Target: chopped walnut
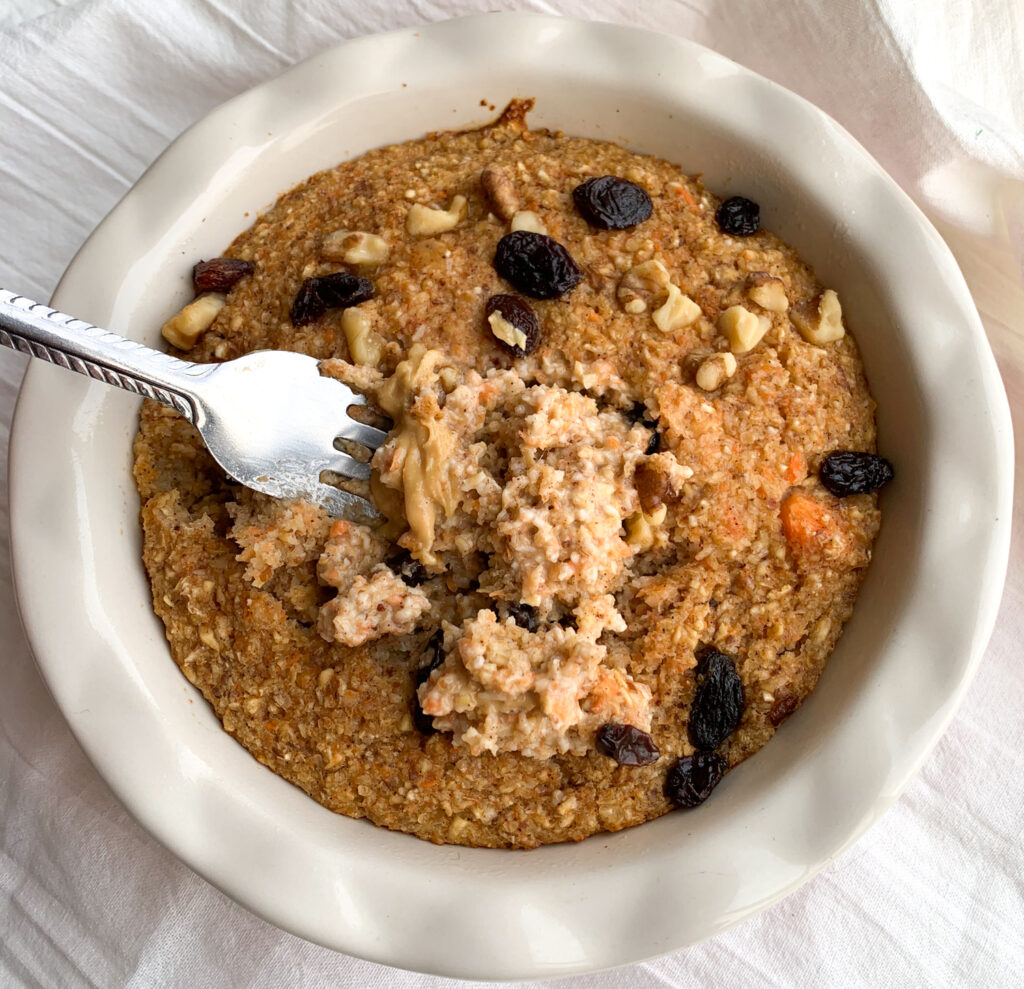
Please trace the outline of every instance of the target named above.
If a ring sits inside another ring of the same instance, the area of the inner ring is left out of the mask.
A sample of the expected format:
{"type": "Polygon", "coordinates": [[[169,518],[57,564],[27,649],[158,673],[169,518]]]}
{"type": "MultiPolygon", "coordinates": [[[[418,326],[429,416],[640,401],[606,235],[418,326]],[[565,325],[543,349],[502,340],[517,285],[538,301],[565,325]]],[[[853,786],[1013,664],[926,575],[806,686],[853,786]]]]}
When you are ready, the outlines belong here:
{"type": "Polygon", "coordinates": [[[353,362],[360,365],[378,366],[383,354],[383,342],[380,337],[373,329],[369,313],[359,307],[350,307],[342,312],[341,325],[353,362]]]}
{"type": "Polygon", "coordinates": [[[510,221],[519,208],[519,198],[514,184],[507,172],[493,165],[488,165],[480,174],[481,187],[493,213],[504,221],[510,221]]]}
{"type": "Polygon", "coordinates": [[[495,310],[488,317],[488,322],[495,337],[511,348],[517,348],[525,353],[528,343],[526,334],[503,316],[499,310],[495,310]]]}
{"type": "Polygon", "coordinates": [[[361,231],[338,230],[327,236],[322,243],[320,253],[323,259],[357,265],[372,265],[381,263],[387,259],[390,249],[386,240],[381,236],[361,231]]]}
{"type": "Polygon", "coordinates": [[[662,525],[667,515],[667,506],[663,504],[650,512],[640,510],[625,520],[626,533],[626,543],[636,552],[646,551],[654,547],[657,541],[657,528],[662,525]]]}
{"type": "Polygon", "coordinates": [[[820,347],[838,340],[846,335],[842,320],[842,311],[836,292],[830,289],[824,292],[817,298],[809,303],[804,303],[793,308],[790,317],[800,334],[807,341],[820,347]]]}
{"type": "Polygon", "coordinates": [[[677,286],[669,282],[668,289],[668,297],[664,304],[652,314],[652,319],[657,327],[664,332],[671,332],[693,324],[701,315],[700,306],[690,298],[682,293],[677,286]]]}
{"type": "Polygon", "coordinates": [[[748,296],[754,303],[771,312],[782,313],[787,311],[789,303],[784,284],[781,280],[764,272],[755,272],[750,275],[748,281],[749,287],[748,296]]]}
{"type": "Polygon", "coordinates": [[[657,260],[649,260],[631,268],[620,279],[616,292],[618,300],[626,312],[637,314],[644,312],[650,306],[664,298],[669,293],[670,275],[663,263],[657,260]]]}
{"type": "Polygon", "coordinates": [[[696,384],[705,391],[713,391],[717,389],[734,374],[737,368],[736,357],[730,352],[712,354],[702,362],[696,373],[696,384]]]}
{"type": "Polygon", "coordinates": [[[515,213],[510,222],[510,231],[516,231],[523,230],[546,235],[548,232],[546,226],[537,214],[533,211],[523,210],[515,213]]]}
{"type": "Polygon", "coordinates": [[[212,324],[219,313],[226,303],[226,296],[221,293],[209,292],[201,295],[183,308],[163,325],[161,332],[165,339],[180,350],[189,350],[195,345],[199,338],[212,324]]]}
{"type": "Polygon", "coordinates": [[[418,203],[413,204],[408,211],[406,222],[406,232],[414,236],[434,236],[452,229],[468,216],[468,205],[465,196],[455,195],[452,200],[448,210],[428,207],[418,203]]]}
{"type": "Polygon", "coordinates": [[[745,353],[753,349],[766,333],[771,323],[766,317],[758,317],[742,306],[733,305],[720,314],[717,323],[719,331],[728,339],[731,351],[735,354],[745,353]]]}

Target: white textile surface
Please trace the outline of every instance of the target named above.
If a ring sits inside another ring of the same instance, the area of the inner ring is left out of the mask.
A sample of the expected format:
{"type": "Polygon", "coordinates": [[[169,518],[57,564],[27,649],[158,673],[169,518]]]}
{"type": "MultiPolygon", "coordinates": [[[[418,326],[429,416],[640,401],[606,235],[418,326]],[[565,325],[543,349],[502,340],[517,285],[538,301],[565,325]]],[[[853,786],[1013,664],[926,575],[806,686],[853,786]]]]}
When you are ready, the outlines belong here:
{"type": "MultiPolygon", "coordinates": [[[[574,987],[1024,985],[1024,666],[1022,496],[1018,501],[1010,574],[997,629],[979,674],[953,725],[899,802],[855,847],[787,900],[710,941],[647,964],[560,982],[574,987]]],[[[659,0],[526,0],[519,8],[639,24],[699,41],[811,99],[850,129],[941,228],[966,273],[1005,379],[1018,428],[1024,411],[1024,9],[1019,0],[773,0],[659,0]]],[[[0,284],[45,301],[79,244],[171,139],[213,106],[341,39],[514,4],[507,0],[172,0],[132,3],[128,0],[3,0],[0,11],[0,284]]],[[[39,677],[17,618],[8,555],[6,456],[0,461],[0,886],[0,986],[192,987],[439,986],[457,983],[393,970],[337,954],[283,933],[234,904],[166,852],[127,815],[81,753],[39,677]]],[[[4,449],[24,357],[0,352],[0,443],[4,449]]]]}

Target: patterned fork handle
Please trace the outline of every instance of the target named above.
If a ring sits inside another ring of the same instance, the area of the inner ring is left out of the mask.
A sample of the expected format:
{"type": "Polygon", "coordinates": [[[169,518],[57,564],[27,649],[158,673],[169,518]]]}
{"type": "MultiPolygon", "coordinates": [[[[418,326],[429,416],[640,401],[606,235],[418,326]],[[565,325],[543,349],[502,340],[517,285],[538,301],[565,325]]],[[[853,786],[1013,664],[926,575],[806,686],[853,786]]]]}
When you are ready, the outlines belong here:
{"type": "Polygon", "coordinates": [[[199,399],[195,388],[214,366],[186,362],[4,289],[0,289],[0,344],[139,395],[157,400],[174,408],[195,425],[200,413],[199,399]]]}

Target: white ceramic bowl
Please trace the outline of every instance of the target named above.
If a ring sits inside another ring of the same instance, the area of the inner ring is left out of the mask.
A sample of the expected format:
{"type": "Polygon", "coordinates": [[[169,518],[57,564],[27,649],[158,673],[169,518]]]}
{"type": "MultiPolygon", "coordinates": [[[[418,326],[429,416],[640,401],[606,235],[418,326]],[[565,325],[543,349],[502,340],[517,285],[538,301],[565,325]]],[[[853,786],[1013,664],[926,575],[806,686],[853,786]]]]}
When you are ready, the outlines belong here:
{"type": "Polygon", "coordinates": [[[155,345],[162,318],[186,299],[192,259],[215,255],[277,195],[316,170],[384,143],[487,120],[481,98],[500,106],[513,95],[538,97],[532,123],[623,143],[676,161],[720,193],[745,193],[760,201],[765,224],[799,247],[825,283],[838,289],[877,397],[881,447],[897,466],[897,480],[883,493],[884,525],[860,602],[816,693],[765,750],[730,774],[708,804],[628,831],[527,853],[436,846],[332,814],[258,764],[220,728],[207,705],[173,665],[149,600],[129,460],[138,404],[128,396],[43,364],[31,367],[19,402],[11,449],[11,507],[17,587],[23,618],[44,675],[79,741],[124,804],[169,849],[242,904],[299,935],[359,956],[422,971],[481,978],[552,976],[644,959],[710,936],[796,889],[863,832],[893,801],[947,725],[975,669],[993,624],[1007,559],[1012,455],[1007,402],[968,291],[948,250],[918,210],[851,137],[812,105],[711,52],[679,39],[631,29],[535,16],[495,14],[348,42],[227,103],[179,137],[103,222],[70,266],[53,301],[60,308],[155,345]]]}

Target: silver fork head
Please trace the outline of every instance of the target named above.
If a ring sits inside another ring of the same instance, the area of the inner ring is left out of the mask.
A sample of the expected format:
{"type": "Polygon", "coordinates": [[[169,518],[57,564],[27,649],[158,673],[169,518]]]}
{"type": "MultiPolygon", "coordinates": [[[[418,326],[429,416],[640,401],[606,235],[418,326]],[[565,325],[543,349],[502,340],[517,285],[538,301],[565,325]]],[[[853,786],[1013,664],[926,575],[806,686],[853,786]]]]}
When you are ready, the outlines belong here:
{"type": "Polygon", "coordinates": [[[335,440],[346,439],[367,447],[371,452],[384,442],[387,433],[351,418],[347,410],[353,405],[366,405],[365,397],[340,382],[320,374],[318,360],[303,354],[280,351],[258,351],[216,366],[205,377],[203,390],[205,408],[201,409],[196,423],[212,455],[231,477],[250,487],[278,498],[302,498],[320,505],[333,515],[374,520],[381,516],[369,501],[320,481],[322,471],[330,471],[351,479],[369,479],[371,467],[337,448],[335,440]]]}

